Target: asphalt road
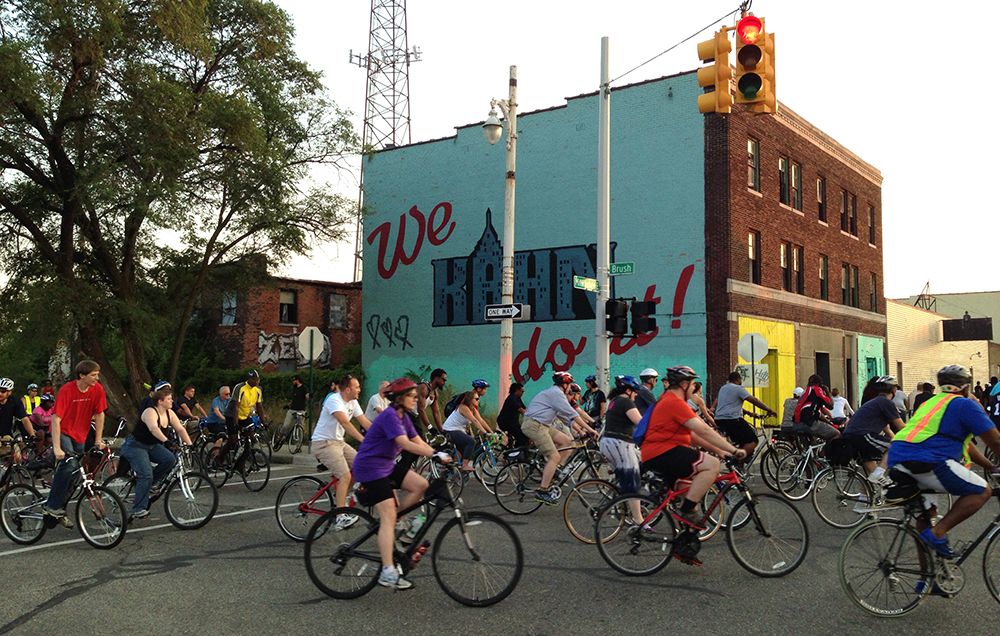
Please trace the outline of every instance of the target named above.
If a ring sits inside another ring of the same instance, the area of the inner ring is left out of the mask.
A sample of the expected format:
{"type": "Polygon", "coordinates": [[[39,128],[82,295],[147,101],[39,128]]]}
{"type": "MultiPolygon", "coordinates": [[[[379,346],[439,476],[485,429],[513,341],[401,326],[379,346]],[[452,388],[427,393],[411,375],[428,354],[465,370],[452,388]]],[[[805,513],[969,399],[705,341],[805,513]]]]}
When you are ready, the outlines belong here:
{"type": "MultiPolygon", "coordinates": [[[[874,618],[852,605],[841,591],[836,572],[837,553],[847,533],[823,525],[806,503],[798,505],[810,526],[811,540],[808,556],[799,569],[782,579],[759,579],[737,566],[721,534],[705,544],[700,555],[706,565],[696,569],[673,561],[662,572],[642,579],[623,577],[607,567],[595,548],[576,542],[564,528],[560,507],[544,508],[527,517],[505,516],[516,529],[524,546],[526,567],[519,585],[510,597],[489,609],[466,608],[449,599],[435,582],[428,558],[411,575],[415,589],[398,592],[379,587],[357,601],[328,599],[313,586],[304,570],[302,545],[286,539],[275,522],[273,506],[279,487],[292,475],[311,472],[306,466],[276,466],[271,483],[260,493],[249,493],[241,483],[222,488],[218,516],[200,531],[181,532],[168,525],[159,502],[150,517],[131,527],[122,544],[110,551],[93,550],[73,530],[52,529],[37,546],[20,547],[0,535],[3,580],[0,590],[0,633],[33,634],[117,633],[170,634],[188,633],[229,634],[429,633],[582,634],[695,630],[702,634],[849,634],[877,631],[995,634],[1000,632],[1000,606],[991,598],[982,580],[982,549],[965,565],[966,589],[955,599],[929,598],[912,613],[897,619],[874,618]]],[[[471,482],[464,496],[468,506],[505,514],[477,484],[471,482]]],[[[995,503],[968,523],[961,539],[978,532],[997,511],[995,503]]]]}

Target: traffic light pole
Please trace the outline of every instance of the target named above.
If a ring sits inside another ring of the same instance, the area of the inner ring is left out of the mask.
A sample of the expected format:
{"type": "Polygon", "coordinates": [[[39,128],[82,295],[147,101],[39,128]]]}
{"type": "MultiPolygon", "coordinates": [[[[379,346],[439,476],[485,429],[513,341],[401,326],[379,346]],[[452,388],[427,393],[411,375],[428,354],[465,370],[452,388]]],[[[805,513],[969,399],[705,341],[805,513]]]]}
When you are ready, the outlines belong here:
{"type": "Polygon", "coordinates": [[[597,252],[596,277],[599,286],[595,308],[595,337],[596,359],[595,363],[597,382],[601,389],[607,392],[610,384],[609,371],[610,362],[609,341],[605,320],[605,307],[610,295],[610,278],[609,274],[610,256],[610,84],[609,57],[609,37],[601,37],[601,74],[599,98],[598,175],[597,224],[597,252]]]}

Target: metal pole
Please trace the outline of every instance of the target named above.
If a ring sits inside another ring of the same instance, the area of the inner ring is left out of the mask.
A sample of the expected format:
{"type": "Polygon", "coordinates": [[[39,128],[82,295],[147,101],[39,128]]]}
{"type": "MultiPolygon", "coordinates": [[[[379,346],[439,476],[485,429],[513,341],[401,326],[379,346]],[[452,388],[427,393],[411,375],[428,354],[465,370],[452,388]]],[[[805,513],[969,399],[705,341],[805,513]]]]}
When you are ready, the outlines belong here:
{"type": "Polygon", "coordinates": [[[307,402],[306,419],[306,426],[309,437],[309,449],[311,453],[311,443],[312,425],[311,414],[313,391],[313,378],[315,354],[314,347],[315,331],[310,328],[309,365],[309,386],[307,402]]]}
{"type": "Polygon", "coordinates": [[[601,71],[599,109],[597,208],[597,253],[596,276],[599,286],[596,297],[595,322],[596,376],[601,389],[607,392],[610,382],[609,342],[605,322],[605,306],[609,299],[610,285],[609,269],[610,257],[610,124],[610,97],[609,38],[605,36],[601,40],[601,71]]]}
{"type": "MultiPolygon", "coordinates": [[[[501,274],[502,278],[502,304],[513,304],[514,273],[515,185],[516,146],[517,136],[517,80],[516,65],[510,66],[509,95],[504,112],[507,125],[507,143],[504,212],[504,230],[501,274]]],[[[507,395],[511,381],[512,370],[513,328],[513,318],[502,318],[500,326],[500,359],[499,380],[497,393],[498,411],[507,395]]]]}

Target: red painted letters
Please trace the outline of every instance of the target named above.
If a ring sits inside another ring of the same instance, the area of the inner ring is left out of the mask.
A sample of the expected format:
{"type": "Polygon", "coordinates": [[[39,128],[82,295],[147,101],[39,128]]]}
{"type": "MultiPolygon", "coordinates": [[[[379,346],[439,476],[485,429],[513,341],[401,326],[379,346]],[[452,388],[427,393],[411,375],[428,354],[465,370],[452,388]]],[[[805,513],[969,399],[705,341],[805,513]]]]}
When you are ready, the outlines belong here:
{"type": "Polygon", "coordinates": [[[386,259],[392,226],[389,222],[382,223],[368,235],[367,241],[370,246],[378,239],[377,267],[379,274],[383,279],[390,279],[394,274],[399,264],[410,265],[416,260],[422,248],[425,235],[431,244],[437,246],[443,244],[451,235],[456,225],[451,219],[453,206],[448,202],[441,202],[433,209],[429,221],[416,205],[411,207],[408,213],[400,214],[395,244],[390,262],[386,265],[386,259]],[[409,222],[407,215],[416,221],[416,238],[410,252],[406,252],[406,229],[409,222]],[[442,216],[439,223],[434,222],[440,209],[442,216]],[[441,230],[448,229],[441,237],[441,230]]]}

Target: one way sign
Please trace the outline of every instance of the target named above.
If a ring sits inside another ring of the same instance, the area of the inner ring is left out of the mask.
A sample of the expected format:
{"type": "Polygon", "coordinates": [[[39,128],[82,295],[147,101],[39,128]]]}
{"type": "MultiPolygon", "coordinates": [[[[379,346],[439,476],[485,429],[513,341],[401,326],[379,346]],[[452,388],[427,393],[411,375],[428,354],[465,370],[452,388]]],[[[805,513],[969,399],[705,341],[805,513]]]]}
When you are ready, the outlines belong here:
{"type": "Polygon", "coordinates": [[[485,320],[500,320],[508,318],[518,321],[530,320],[530,305],[525,305],[518,303],[487,305],[485,308],[485,320]]]}

